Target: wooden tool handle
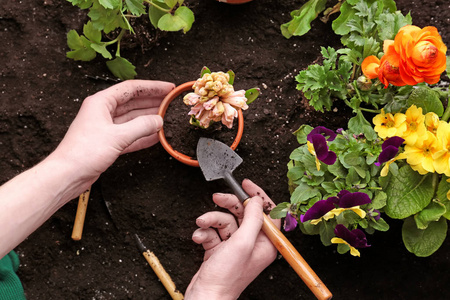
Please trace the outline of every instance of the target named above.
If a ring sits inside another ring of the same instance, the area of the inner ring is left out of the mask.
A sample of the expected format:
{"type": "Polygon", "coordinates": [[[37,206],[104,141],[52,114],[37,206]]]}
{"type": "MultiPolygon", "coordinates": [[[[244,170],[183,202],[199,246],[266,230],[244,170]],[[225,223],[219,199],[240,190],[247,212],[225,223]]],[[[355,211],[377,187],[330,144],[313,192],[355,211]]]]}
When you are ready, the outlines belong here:
{"type": "MultiPolygon", "coordinates": [[[[332,299],[332,294],[304,259],[290,242],[266,214],[263,213],[264,219],[262,230],[290,265],[319,300],[332,299]]],[[[243,204],[246,205],[248,201],[247,199],[243,204]]]]}
{"type": "Polygon", "coordinates": [[[165,270],[161,264],[159,260],[154,253],[149,250],[145,251],[143,254],[148,263],[149,263],[153,270],[161,281],[164,286],[169,293],[173,300],[183,300],[184,298],[183,294],[179,291],[177,290],[175,285],[169,275],[165,270]]]}
{"type": "Polygon", "coordinates": [[[90,187],[89,189],[82,193],[79,197],[76,215],[74,223],[74,225],[72,233],[72,239],[77,241],[81,239],[83,230],[86,213],[89,198],[90,192],[90,187]]]}

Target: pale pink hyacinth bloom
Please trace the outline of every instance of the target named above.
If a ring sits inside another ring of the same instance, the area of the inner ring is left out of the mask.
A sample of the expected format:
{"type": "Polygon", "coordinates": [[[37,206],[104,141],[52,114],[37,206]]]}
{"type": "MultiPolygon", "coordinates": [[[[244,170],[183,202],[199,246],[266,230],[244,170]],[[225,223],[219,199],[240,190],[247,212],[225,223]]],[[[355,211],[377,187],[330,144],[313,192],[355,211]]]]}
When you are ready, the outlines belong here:
{"type": "Polygon", "coordinates": [[[245,90],[234,91],[233,86],[227,82],[229,82],[229,74],[221,72],[205,74],[193,84],[194,93],[187,94],[183,99],[185,104],[192,106],[189,115],[193,115],[198,121],[201,127],[208,128],[212,122],[222,121],[224,125],[231,129],[233,124],[234,119],[238,116],[238,109],[244,110],[248,109],[247,100],[245,96],[245,90]]]}

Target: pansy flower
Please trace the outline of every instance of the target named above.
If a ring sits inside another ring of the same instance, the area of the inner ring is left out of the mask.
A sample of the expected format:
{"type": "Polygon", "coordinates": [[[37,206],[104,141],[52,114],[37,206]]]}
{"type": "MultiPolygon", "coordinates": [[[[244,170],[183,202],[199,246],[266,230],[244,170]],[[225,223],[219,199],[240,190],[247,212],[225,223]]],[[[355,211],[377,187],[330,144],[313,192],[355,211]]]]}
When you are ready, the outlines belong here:
{"type": "Polygon", "coordinates": [[[366,248],[371,246],[367,244],[367,239],[363,231],[359,229],[355,229],[351,231],[348,228],[341,224],[338,224],[335,228],[334,232],[336,237],[332,238],[330,242],[337,244],[345,244],[349,246],[351,255],[360,257],[360,253],[356,248],[366,248]]]}
{"type": "Polygon", "coordinates": [[[308,149],[311,154],[315,156],[316,160],[316,164],[317,170],[320,170],[320,161],[328,165],[331,165],[335,163],[337,157],[335,153],[328,148],[327,141],[333,141],[336,137],[336,133],[333,131],[322,126],[318,126],[309,133],[307,137],[307,143],[308,149]]]}
{"type": "Polygon", "coordinates": [[[378,158],[378,162],[375,163],[376,166],[380,166],[381,164],[386,163],[382,170],[381,171],[380,175],[383,177],[387,175],[388,173],[390,164],[399,159],[404,158],[402,157],[397,155],[399,151],[399,147],[402,145],[405,140],[403,138],[396,136],[395,136],[385,140],[382,145],[382,151],[379,156],[378,158]]]}
{"type": "Polygon", "coordinates": [[[296,217],[291,214],[288,212],[285,218],[284,225],[283,227],[286,232],[291,231],[295,229],[298,223],[296,217]]]}
{"type": "Polygon", "coordinates": [[[301,222],[311,221],[311,224],[315,225],[319,223],[322,219],[326,221],[340,214],[346,210],[350,210],[356,213],[362,218],[366,217],[366,212],[359,207],[362,205],[372,202],[368,195],[362,192],[356,192],[352,193],[346,190],[342,190],[338,195],[334,197],[330,197],[325,200],[321,200],[315,203],[305,214],[301,216],[301,222]]]}

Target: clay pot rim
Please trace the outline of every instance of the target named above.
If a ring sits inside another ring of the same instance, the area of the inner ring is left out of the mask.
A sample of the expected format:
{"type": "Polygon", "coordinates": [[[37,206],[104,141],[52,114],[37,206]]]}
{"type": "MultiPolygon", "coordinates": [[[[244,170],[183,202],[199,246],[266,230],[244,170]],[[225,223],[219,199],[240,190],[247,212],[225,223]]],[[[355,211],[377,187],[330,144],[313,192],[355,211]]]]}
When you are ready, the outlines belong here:
{"type": "MultiPolygon", "coordinates": [[[[158,133],[159,139],[161,144],[166,151],[173,157],[179,161],[187,165],[195,167],[199,167],[198,161],[189,156],[175,150],[168,142],[165,136],[163,126],[158,133]]],[[[193,85],[194,85],[195,81],[191,81],[185,83],[178,86],[166,95],[161,104],[158,113],[163,119],[169,106],[171,102],[184,92],[191,90],[193,85]]],[[[242,110],[238,108],[238,131],[235,139],[230,147],[231,149],[235,150],[237,147],[241,139],[243,134],[244,124],[244,120],[242,110]]]]}

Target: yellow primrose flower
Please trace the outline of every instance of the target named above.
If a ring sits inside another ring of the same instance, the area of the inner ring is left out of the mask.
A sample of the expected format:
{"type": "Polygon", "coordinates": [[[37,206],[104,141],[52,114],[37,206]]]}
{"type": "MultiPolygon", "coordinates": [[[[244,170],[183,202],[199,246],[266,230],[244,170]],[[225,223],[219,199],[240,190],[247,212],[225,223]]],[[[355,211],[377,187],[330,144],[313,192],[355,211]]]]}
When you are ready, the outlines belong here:
{"type": "Polygon", "coordinates": [[[397,112],[394,116],[390,113],[385,114],[384,110],[381,108],[381,113],[377,115],[373,118],[373,122],[375,126],[374,129],[380,137],[384,139],[389,137],[396,136],[402,136],[404,132],[405,132],[407,128],[407,124],[405,123],[406,119],[406,115],[397,112]]]}
{"type": "Polygon", "coordinates": [[[419,137],[423,137],[426,131],[426,128],[424,123],[425,117],[422,113],[422,108],[415,106],[417,105],[413,105],[409,108],[408,108],[405,114],[406,118],[406,130],[401,137],[405,138],[405,143],[411,145],[415,144],[419,137]]]}
{"type": "Polygon", "coordinates": [[[433,156],[434,161],[433,161],[436,172],[440,174],[445,174],[446,176],[450,176],[450,124],[445,122],[441,122],[441,123],[437,130],[437,135],[436,133],[438,143],[440,148],[433,156]]]}
{"type": "Polygon", "coordinates": [[[433,112],[430,112],[425,115],[425,125],[426,129],[436,135],[437,131],[438,128],[441,122],[437,114],[433,112]]]}
{"type": "Polygon", "coordinates": [[[431,132],[427,131],[424,139],[418,142],[414,145],[406,145],[404,149],[405,149],[404,154],[406,156],[407,162],[411,166],[413,170],[418,171],[422,175],[426,174],[426,173],[435,171],[433,160],[433,156],[439,149],[439,145],[436,137],[431,132]]]}

